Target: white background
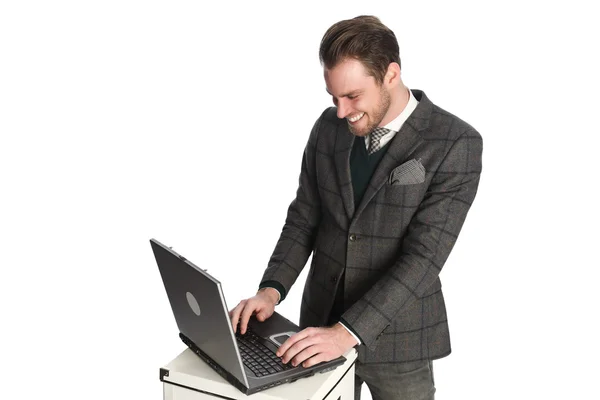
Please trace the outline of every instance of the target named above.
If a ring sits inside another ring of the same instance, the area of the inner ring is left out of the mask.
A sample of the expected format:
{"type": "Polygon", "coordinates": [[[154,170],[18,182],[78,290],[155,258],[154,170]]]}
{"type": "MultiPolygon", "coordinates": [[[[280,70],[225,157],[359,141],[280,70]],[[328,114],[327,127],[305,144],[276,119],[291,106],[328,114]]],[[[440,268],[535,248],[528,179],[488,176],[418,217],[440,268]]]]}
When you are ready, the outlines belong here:
{"type": "MultiPolygon", "coordinates": [[[[597,19],[585,2],[438,2],[428,1],[295,3],[171,1],[2,1],[0,8],[0,261],[1,353],[2,398],[125,399],[160,399],[162,394],[158,371],[183,349],[148,239],[155,237],[221,279],[229,307],[254,293],[281,230],[289,203],[295,194],[303,148],[314,121],[331,102],[326,93],[317,49],[324,31],[334,22],[362,14],[375,14],[394,31],[400,43],[403,80],[408,87],[422,89],[434,103],[472,124],[484,137],[484,168],[479,191],[456,246],[442,272],[453,347],[452,355],[434,363],[438,399],[594,398],[598,368],[598,232],[598,104],[597,19]]],[[[297,321],[304,273],[278,311],[297,321]]]]}

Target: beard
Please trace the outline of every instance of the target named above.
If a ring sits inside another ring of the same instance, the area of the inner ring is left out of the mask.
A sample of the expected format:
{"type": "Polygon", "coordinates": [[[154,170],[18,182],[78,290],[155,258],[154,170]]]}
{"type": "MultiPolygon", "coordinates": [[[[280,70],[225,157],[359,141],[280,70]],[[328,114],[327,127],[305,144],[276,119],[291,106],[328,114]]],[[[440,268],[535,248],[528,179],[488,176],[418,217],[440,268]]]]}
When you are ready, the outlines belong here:
{"type": "Polygon", "coordinates": [[[365,128],[360,128],[352,126],[348,121],[348,126],[350,131],[353,135],[360,136],[366,136],[376,128],[378,127],[387,113],[390,107],[391,101],[391,97],[389,93],[382,87],[380,91],[380,97],[379,102],[372,113],[365,112],[365,116],[362,118],[369,117],[369,122],[365,128]]]}

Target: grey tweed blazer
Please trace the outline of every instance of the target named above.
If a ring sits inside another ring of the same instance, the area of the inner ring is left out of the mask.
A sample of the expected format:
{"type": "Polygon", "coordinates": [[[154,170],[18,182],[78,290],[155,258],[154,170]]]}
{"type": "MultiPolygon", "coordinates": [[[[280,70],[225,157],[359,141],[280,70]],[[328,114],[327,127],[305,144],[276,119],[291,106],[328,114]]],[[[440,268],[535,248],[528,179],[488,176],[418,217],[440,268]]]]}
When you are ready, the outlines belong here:
{"type": "Polygon", "coordinates": [[[337,118],[335,107],[325,110],[312,129],[303,157],[297,193],[289,208],[284,227],[261,282],[278,281],[288,292],[312,253],[313,257],[302,297],[300,327],[323,326],[327,323],[340,279],[344,277],[344,312],[341,318],[362,338],[362,345],[358,346],[359,360],[364,363],[388,363],[441,358],[451,353],[448,324],[439,274],[454,244],[475,196],[481,171],[482,141],[480,134],[467,123],[432,103],[421,90],[412,90],[419,103],[390,144],[372,177],[360,204],[354,204],[349,159],[355,137],[348,129],[346,120],[337,118]]]}

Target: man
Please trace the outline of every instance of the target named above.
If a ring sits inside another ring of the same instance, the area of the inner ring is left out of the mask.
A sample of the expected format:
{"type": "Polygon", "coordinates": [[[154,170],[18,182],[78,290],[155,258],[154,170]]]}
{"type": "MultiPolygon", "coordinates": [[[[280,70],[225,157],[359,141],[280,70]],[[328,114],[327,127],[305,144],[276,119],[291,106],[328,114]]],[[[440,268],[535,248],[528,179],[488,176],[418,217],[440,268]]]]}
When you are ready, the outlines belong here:
{"type": "Polygon", "coordinates": [[[482,139],[479,133],[468,124],[432,103],[422,91],[408,89],[402,82],[398,43],[393,33],[375,17],[362,16],[334,24],[324,35],[319,49],[326,85],[335,106],[324,111],[313,127],[304,153],[297,195],[290,206],[284,227],[255,296],[243,301],[230,312],[233,326],[244,334],[251,314],[261,321],[271,317],[276,304],[283,300],[312,252],[312,261],[302,298],[300,325],[304,329],[287,340],[277,351],[283,362],[308,366],[338,357],[354,346],[359,350],[356,368],[356,398],[360,398],[361,382],[366,382],[374,399],[434,399],[432,360],[447,356],[451,351],[446,313],[439,274],[455,242],[477,190],[481,168],[482,139]]]}

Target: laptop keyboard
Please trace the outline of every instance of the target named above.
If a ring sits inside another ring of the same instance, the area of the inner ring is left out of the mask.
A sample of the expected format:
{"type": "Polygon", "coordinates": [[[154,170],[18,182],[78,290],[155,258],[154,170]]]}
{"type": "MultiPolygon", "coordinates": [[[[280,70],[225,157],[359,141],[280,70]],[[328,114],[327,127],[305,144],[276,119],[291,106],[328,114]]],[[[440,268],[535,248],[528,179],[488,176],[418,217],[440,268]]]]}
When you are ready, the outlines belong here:
{"type": "Polygon", "coordinates": [[[272,350],[262,343],[263,339],[259,337],[248,327],[246,332],[243,336],[237,330],[236,337],[244,365],[248,367],[257,377],[261,377],[295,368],[290,365],[283,364],[280,359],[272,350]]]}

